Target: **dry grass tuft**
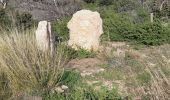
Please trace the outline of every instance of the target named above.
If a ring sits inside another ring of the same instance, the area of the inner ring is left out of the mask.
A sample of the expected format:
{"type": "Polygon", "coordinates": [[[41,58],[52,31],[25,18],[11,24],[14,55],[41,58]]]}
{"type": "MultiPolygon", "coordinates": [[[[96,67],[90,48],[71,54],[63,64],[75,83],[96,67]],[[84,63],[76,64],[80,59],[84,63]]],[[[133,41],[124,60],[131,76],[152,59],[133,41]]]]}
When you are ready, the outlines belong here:
{"type": "Polygon", "coordinates": [[[64,51],[62,47],[55,50],[55,57],[51,57],[50,53],[49,51],[45,52],[40,51],[37,46],[36,44],[35,37],[31,34],[18,34],[17,32],[13,31],[13,33],[9,35],[4,35],[0,36],[0,77],[1,75],[0,82],[0,97],[2,97],[6,94],[10,94],[10,93],[15,96],[16,95],[20,93],[25,93],[23,92],[29,93],[34,91],[38,92],[39,91],[43,92],[44,91],[48,91],[55,86],[56,86],[59,81],[63,71],[63,66],[65,62],[64,63],[65,60],[64,51]],[[6,81],[2,79],[6,78],[6,81]],[[6,90],[10,90],[10,92],[8,91],[6,90]]]}

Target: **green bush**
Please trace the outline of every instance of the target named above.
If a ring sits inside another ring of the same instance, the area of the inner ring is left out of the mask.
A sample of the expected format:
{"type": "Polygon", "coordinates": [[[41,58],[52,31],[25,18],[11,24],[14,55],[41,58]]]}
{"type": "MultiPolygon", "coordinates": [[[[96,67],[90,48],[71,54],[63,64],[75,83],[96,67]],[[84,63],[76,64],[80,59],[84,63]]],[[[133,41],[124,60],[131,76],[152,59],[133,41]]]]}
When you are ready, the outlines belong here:
{"type": "Polygon", "coordinates": [[[136,10],[136,15],[137,13],[136,19],[135,17],[133,22],[136,24],[137,22],[137,24],[140,23],[149,22],[150,20],[150,15],[149,17],[150,14],[145,10],[141,8],[140,8],[136,10]],[[135,21],[136,20],[138,21],[135,21]]]}
{"type": "Polygon", "coordinates": [[[103,20],[103,24],[104,30],[103,38],[104,40],[119,41],[124,41],[125,39],[122,35],[122,34],[126,34],[132,31],[133,29],[133,24],[131,20],[127,14],[127,16],[122,14],[119,14],[115,13],[111,8],[110,10],[108,9],[106,10],[101,11],[101,16],[103,20]]]}
{"type": "Polygon", "coordinates": [[[78,49],[80,50],[76,51],[75,56],[76,54],[76,58],[82,59],[83,58],[92,58],[96,56],[96,53],[94,52],[87,51],[83,49],[78,49]]]}
{"type": "Polygon", "coordinates": [[[167,29],[166,28],[162,26],[160,22],[156,22],[152,23],[145,23],[138,25],[134,28],[134,31],[125,35],[124,34],[124,38],[128,39],[129,41],[132,40],[138,42],[136,43],[141,43],[147,45],[159,45],[164,43],[168,43],[167,42],[169,38],[169,33],[167,33],[167,29]]]}
{"type": "Polygon", "coordinates": [[[99,0],[99,5],[104,6],[105,5],[106,6],[111,5],[116,1],[114,0],[99,0]]]}
{"type": "Polygon", "coordinates": [[[89,3],[95,3],[97,1],[95,0],[83,0],[84,2],[89,3]]]}
{"type": "Polygon", "coordinates": [[[94,7],[93,10],[98,10],[96,11],[100,12],[103,22],[104,33],[101,38],[102,38],[102,41],[108,40],[111,41],[127,41],[131,42],[136,43],[147,45],[159,45],[165,43],[170,43],[169,35],[170,33],[169,29],[163,26],[162,25],[161,21],[160,21],[156,19],[154,23],[150,23],[150,20],[149,13],[144,9],[142,7],[139,3],[133,0],[98,0],[99,5],[102,5],[100,6],[96,6],[96,4],[88,4],[90,5],[85,7],[90,7],[94,5],[95,9],[94,7]]]}
{"type": "Polygon", "coordinates": [[[16,22],[15,23],[18,29],[24,29],[22,30],[31,29],[31,28],[33,24],[33,22],[32,15],[28,13],[23,12],[25,13],[20,13],[16,12],[16,22]]]}
{"type": "Polygon", "coordinates": [[[36,22],[32,19],[32,15],[28,13],[21,13],[14,11],[10,9],[0,9],[0,29],[7,30],[11,29],[9,28],[14,28],[14,27],[18,29],[18,30],[22,30],[31,29],[32,27],[35,23],[36,22]],[[13,12],[15,13],[10,13],[13,12]],[[11,16],[13,17],[10,17],[11,16]]]}
{"type": "MultiPolygon", "coordinates": [[[[102,37],[103,42],[104,40],[117,41],[126,41],[143,44],[146,45],[159,45],[165,43],[169,43],[170,39],[169,40],[170,34],[170,32],[168,28],[163,26],[162,25],[161,21],[157,20],[156,19],[154,23],[150,23],[149,21],[149,17],[145,11],[141,12],[138,12],[138,17],[141,23],[134,23],[134,19],[129,14],[123,13],[115,13],[113,9],[113,8],[109,7],[111,8],[103,9],[100,12],[103,20],[104,33],[102,37]]],[[[139,11],[141,11],[140,9],[139,11]]]]}
{"type": "Polygon", "coordinates": [[[52,23],[52,27],[53,31],[55,34],[57,36],[63,39],[63,41],[67,41],[69,38],[69,31],[67,27],[67,23],[69,22],[70,18],[66,17],[68,18],[63,18],[55,21],[53,22],[52,23]]]}
{"type": "Polygon", "coordinates": [[[2,29],[6,28],[5,29],[10,27],[11,23],[12,22],[4,9],[0,9],[0,31],[2,27],[2,29]]]}

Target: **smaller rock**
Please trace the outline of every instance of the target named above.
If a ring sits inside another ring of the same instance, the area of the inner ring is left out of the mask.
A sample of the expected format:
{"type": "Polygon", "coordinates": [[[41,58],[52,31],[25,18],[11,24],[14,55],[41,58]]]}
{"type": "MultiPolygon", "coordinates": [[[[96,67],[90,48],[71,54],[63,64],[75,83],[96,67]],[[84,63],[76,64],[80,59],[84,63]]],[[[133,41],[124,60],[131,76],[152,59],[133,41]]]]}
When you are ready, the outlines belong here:
{"type": "Polygon", "coordinates": [[[157,65],[151,62],[148,62],[148,65],[152,67],[155,67],[157,65]]]}
{"type": "Polygon", "coordinates": [[[55,92],[54,88],[53,90],[52,88],[51,93],[54,94],[55,92]]]}
{"type": "Polygon", "coordinates": [[[54,48],[54,36],[51,31],[51,23],[47,21],[40,21],[38,25],[38,27],[35,33],[36,37],[36,41],[37,45],[40,50],[45,51],[50,50],[53,56],[54,48]]]}
{"type": "Polygon", "coordinates": [[[108,88],[108,90],[112,90],[113,88],[113,82],[111,81],[104,81],[103,84],[103,86],[108,88]]]}
{"type": "Polygon", "coordinates": [[[56,87],[55,90],[57,93],[63,93],[65,91],[60,87],[56,87]]]}
{"type": "Polygon", "coordinates": [[[99,83],[99,81],[87,81],[85,82],[89,85],[93,85],[99,83]]]}
{"type": "Polygon", "coordinates": [[[68,86],[64,85],[63,85],[60,87],[64,90],[67,90],[68,88],[68,86]]]}
{"type": "Polygon", "coordinates": [[[101,68],[98,70],[97,69],[97,73],[105,71],[105,69],[101,68]]]}
{"type": "Polygon", "coordinates": [[[81,74],[82,77],[93,75],[92,74],[91,72],[84,72],[82,73],[81,74]]]}
{"type": "Polygon", "coordinates": [[[96,86],[95,85],[94,90],[99,91],[101,90],[101,86],[96,86]]]}

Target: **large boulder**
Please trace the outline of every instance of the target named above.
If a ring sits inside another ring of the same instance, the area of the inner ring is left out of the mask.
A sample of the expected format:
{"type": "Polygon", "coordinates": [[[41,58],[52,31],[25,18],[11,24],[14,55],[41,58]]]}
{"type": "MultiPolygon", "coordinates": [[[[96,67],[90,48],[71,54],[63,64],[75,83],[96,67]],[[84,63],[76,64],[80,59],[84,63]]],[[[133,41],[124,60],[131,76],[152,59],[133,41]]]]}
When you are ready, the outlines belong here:
{"type": "Polygon", "coordinates": [[[54,51],[54,36],[51,31],[51,26],[50,22],[44,21],[40,21],[38,25],[38,27],[36,31],[36,39],[37,45],[40,50],[45,51],[50,50],[52,54],[54,51]]]}
{"type": "Polygon", "coordinates": [[[102,20],[99,13],[97,12],[93,12],[89,10],[82,10],[75,13],[72,18],[69,22],[67,26],[69,29],[69,34],[70,38],[68,42],[68,45],[76,49],[81,48],[85,49],[89,51],[93,50],[94,51],[98,50],[99,46],[100,39],[99,41],[99,39],[102,33],[103,33],[102,20]]]}
{"type": "Polygon", "coordinates": [[[29,13],[34,17],[32,18],[39,21],[44,20],[55,20],[57,18],[64,17],[62,16],[67,16],[72,14],[78,10],[80,9],[80,5],[78,1],[80,0],[8,0],[6,1],[7,3],[7,7],[9,7],[20,12],[20,13],[25,12],[29,13]]]}

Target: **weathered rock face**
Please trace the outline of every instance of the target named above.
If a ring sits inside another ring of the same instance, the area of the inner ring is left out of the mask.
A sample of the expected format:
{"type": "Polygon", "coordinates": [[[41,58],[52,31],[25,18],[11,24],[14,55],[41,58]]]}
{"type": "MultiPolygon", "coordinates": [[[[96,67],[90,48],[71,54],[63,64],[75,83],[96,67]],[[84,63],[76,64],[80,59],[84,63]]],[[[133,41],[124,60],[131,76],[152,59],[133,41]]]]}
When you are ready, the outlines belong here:
{"type": "Polygon", "coordinates": [[[29,13],[34,17],[32,18],[39,21],[44,20],[54,20],[55,18],[59,18],[63,16],[66,16],[72,14],[79,9],[80,9],[79,2],[76,0],[8,0],[7,5],[8,6],[13,8],[14,9],[19,11],[20,12],[27,12],[29,13]]]}
{"type": "Polygon", "coordinates": [[[68,45],[71,46],[76,49],[80,47],[81,48],[83,48],[90,51],[91,50],[95,51],[98,50],[100,40],[99,39],[100,36],[103,32],[102,24],[102,20],[99,13],[97,12],[93,12],[89,10],[83,10],[79,11],[73,15],[72,19],[69,21],[68,26],[68,27],[70,31],[69,36],[70,34],[70,40],[68,41],[68,45]]]}
{"type": "Polygon", "coordinates": [[[51,26],[50,22],[44,21],[40,21],[38,25],[38,27],[36,31],[36,41],[38,46],[40,50],[44,51],[51,50],[51,53],[53,53],[54,49],[54,36],[51,32],[51,26]]]}

